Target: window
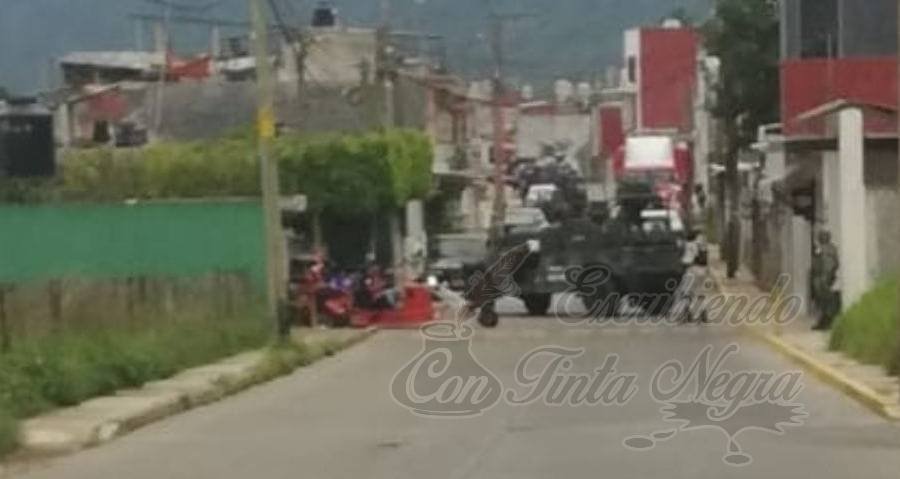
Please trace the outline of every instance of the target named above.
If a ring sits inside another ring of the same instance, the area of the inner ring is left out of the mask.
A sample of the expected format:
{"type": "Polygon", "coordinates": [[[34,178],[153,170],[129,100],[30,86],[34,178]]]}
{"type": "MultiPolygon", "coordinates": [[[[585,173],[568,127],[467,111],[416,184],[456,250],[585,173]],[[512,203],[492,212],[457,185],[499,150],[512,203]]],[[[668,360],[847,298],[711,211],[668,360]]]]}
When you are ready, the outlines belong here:
{"type": "Polygon", "coordinates": [[[629,56],[627,60],[627,73],[628,81],[631,85],[637,83],[637,61],[635,56],[629,56]]]}

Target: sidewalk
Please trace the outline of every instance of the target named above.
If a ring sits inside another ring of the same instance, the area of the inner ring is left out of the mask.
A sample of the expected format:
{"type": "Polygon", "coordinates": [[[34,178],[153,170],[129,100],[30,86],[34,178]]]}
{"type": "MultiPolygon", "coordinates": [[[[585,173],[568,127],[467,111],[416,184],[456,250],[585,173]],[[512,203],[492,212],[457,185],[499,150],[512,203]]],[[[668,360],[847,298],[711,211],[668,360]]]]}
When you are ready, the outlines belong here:
{"type": "MultiPolygon", "coordinates": [[[[865,365],[841,353],[829,350],[830,333],[810,330],[814,320],[804,315],[784,326],[746,326],[745,331],[802,366],[808,371],[884,417],[900,422],[900,380],[887,374],[882,367],[865,365]]],[[[751,274],[744,270],[739,271],[735,279],[727,279],[725,265],[717,248],[710,248],[710,273],[717,285],[720,293],[726,296],[745,296],[751,299],[767,294],[758,288],[751,274]]]]}
{"type": "Polygon", "coordinates": [[[93,399],[74,407],[57,410],[28,420],[22,424],[20,434],[21,450],[15,457],[30,458],[65,454],[100,445],[148,424],[185,411],[205,405],[290,372],[325,356],[331,355],[366,339],[373,334],[375,330],[294,330],[292,340],[304,349],[267,349],[244,353],[213,364],[187,370],[169,379],[149,383],[139,389],[119,391],[116,395],[93,399]]]}

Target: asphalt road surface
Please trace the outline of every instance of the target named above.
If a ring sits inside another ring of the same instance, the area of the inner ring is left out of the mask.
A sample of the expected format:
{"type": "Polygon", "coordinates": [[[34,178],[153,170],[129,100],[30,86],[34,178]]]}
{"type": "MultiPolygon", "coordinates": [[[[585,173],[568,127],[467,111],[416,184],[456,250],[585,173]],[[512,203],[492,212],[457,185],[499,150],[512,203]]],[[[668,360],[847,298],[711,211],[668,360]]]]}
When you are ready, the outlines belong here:
{"type": "MultiPolygon", "coordinates": [[[[795,367],[765,347],[729,329],[713,326],[626,325],[622,326],[566,325],[554,318],[528,318],[506,315],[497,331],[477,330],[471,345],[472,354],[506,386],[515,388],[514,370],[527,353],[548,345],[586,350],[571,364],[571,371],[591,373],[611,354],[620,355],[616,370],[637,376],[638,392],[624,405],[552,405],[540,400],[524,406],[501,401],[478,417],[449,419],[417,416],[393,399],[390,386],[395,374],[423,351],[424,343],[419,331],[386,331],[339,356],[224,401],[153,425],[103,447],[7,472],[9,476],[35,479],[160,478],[206,479],[329,478],[397,479],[402,478],[653,478],[798,478],[897,478],[900,470],[900,427],[890,424],[813,378],[805,375],[798,400],[809,413],[803,425],[785,428],[783,436],[763,430],[744,430],[736,437],[739,456],[753,459],[742,467],[729,466],[722,459],[730,453],[727,435],[716,429],[684,430],[670,437],[664,433],[650,450],[628,449],[622,443],[628,438],[673,430],[648,390],[653,373],[667,361],[679,360],[689,365],[708,344],[717,352],[736,342],[741,351],[728,359],[723,368],[731,372],[752,371],[790,372],[795,367]]],[[[763,412],[748,418],[749,424],[762,425],[772,420],[763,412]]],[[[506,311],[515,313],[517,306],[507,302],[506,311]]]]}

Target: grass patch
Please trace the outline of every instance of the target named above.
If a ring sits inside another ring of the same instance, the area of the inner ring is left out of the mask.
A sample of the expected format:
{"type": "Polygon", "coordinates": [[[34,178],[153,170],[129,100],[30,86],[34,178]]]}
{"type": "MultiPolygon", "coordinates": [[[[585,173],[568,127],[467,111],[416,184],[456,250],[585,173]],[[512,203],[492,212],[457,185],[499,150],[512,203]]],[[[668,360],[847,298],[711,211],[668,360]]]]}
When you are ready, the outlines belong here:
{"type": "Polygon", "coordinates": [[[298,368],[307,366],[325,357],[332,356],[341,350],[344,345],[338,340],[324,340],[310,344],[291,341],[281,342],[273,346],[268,352],[257,372],[261,380],[273,378],[289,374],[298,368]]]}
{"type": "Polygon", "coordinates": [[[229,318],[215,317],[175,318],[139,328],[107,328],[58,334],[20,343],[7,353],[0,355],[0,453],[14,446],[16,420],[33,416],[54,408],[76,405],[88,399],[128,388],[139,387],[147,382],[167,378],[182,370],[198,366],[251,349],[262,347],[271,339],[271,328],[256,314],[249,313],[229,318]]]}
{"type": "Polygon", "coordinates": [[[895,352],[898,346],[897,339],[898,318],[897,314],[898,298],[898,284],[896,278],[879,283],[876,288],[865,295],[859,302],[844,313],[838,320],[831,337],[831,350],[841,351],[864,363],[884,366],[893,374],[900,372],[900,364],[896,363],[895,352]]]}

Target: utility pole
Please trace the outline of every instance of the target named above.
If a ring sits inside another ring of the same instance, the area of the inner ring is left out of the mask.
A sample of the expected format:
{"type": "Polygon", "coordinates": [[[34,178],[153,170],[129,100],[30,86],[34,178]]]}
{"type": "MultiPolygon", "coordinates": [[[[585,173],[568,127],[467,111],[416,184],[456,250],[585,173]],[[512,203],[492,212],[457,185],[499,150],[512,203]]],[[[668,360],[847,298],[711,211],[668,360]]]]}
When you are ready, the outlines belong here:
{"type": "Polygon", "coordinates": [[[271,155],[272,145],[275,135],[274,87],[268,49],[268,30],[263,0],[248,0],[253,34],[253,43],[257,74],[258,99],[257,118],[258,149],[261,177],[262,203],[264,215],[264,230],[266,253],[268,315],[277,322],[279,334],[286,335],[290,332],[283,313],[287,300],[285,267],[286,263],[284,241],[281,224],[279,177],[277,160],[271,155]]]}
{"type": "MultiPolygon", "coordinates": [[[[898,326],[896,329],[894,363],[895,368],[900,368],[900,290],[898,290],[897,321],[898,326]]],[[[898,58],[900,58],[900,0],[898,1],[898,58]]],[[[898,110],[898,165],[900,165],[900,110],[898,110]]],[[[898,178],[897,193],[899,199],[900,197],[900,166],[898,166],[898,178]]],[[[897,240],[900,241],[900,224],[898,224],[897,236],[897,240]]],[[[898,62],[898,75],[900,75],[900,62],[898,62]]],[[[900,278],[898,278],[898,288],[900,288],[900,278]]],[[[898,91],[900,91],[900,82],[898,82],[898,91]]],[[[897,204],[898,210],[900,210],[900,204],[897,204]]],[[[900,265],[895,265],[899,270],[900,265]]]]}
{"type": "MultiPolygon", "coordinates": [[[[173,11],[184,13],[187,12],[197,14],[204,13],[217,6],[219,2],[213,1],[201,5],[185,4],[167,0],[142,0],[146,3],[157,5],[163,9],[163,16],[157,19],[155,26],[156,50],[162,53],[163,59],[156,98],[154,127],[158,133],[162,125],[164,108],[166,80],[168,75],[169,53],[171,49],[171,26],[173,18],[173,11]]],[[[139,17],[132,17],[139,21],[139,17]]]]}
{"type": "Polygon", "coordinates": [[[504,19],[496,14],[492,13],[490,21],[490,33],[491,49],[494,62],[494,72],[492,80],[492,124],[493,137],[492,154],[494,162],[493,182],[494,186],[494,199],[491,226],[491,235],[494,240],[499,238],[505,219],[507,207],[505,179],[506,161],[504,147],[506,132],[504,109],[505,90],[504,83],[504,52],[503,43],[504,19]]]}
{"type": "Polygon", "coordinates": [[[162,63],[156,98],[155,120],[154,124],[157,134],[162,127],[166,83],[168,74],[169,54],[171,46],[171,5],[164,4],[163,24],[157,25],[157,52],[162,52],[162,63]]]}
{"type": "Polygon", "coordinates": [[[490,44],[494,65],[494,69],[492,81],[492,105],[493,141],[492,150],[494,162],[493,182],[495,191],[490,234],[492,241],[496,241],[501,235],[507,212],[506,191],[506,175],[508,164],[508,160],[505,149],[506,139],[506,126],[505,109],[507,99],[505,81],[505,62],[504,35],[506,23],[520,20],[533,16],[526,14],[499,14],[491,11],[490,18],[490,44]]]}
{"type": "Polygon", "coordinates": [[[283,40],[294,56],[295,68],[297,76],[297,92],[298,104],[302,103],[302,98],[305,88],[305,78],[306,74],[305,70],[308,42],[307,36],[301,31],[296,31],[289,28],[275,0],[268,0],[268,4],[271,10],[283,40]]]}
{"type": "MultiPolygon", "coordinates": [[[[377,34],[376,73],[381,99],[381,110],[380,121],[382,129],[389,130],[395,127],[397,122],[396,103],[398,85],[395,81],[397,74],[391,43],[391,23],[392,7],[391,0],[380,0],[379,6],[380,16],[380,26],[377,34]]],[[[388,223],[390,238],[393,275],[395,284],[399,287],[403,285],[406,280],[405,269],[405,252],[402,229],[398,208],[395,204],[388,211],[388,223]]]]}
{"type": "Polygon", "coordinates": [[[739,223],[740,207],[740,184],[739,161],[739,151],[736,145],[736,131],[737,125],[725,125],[726,131],[724,136],[725,172],[727,210],[726,211],[726,225],[725,240],[727,277],[733,280],[737,275],[740,263],[740,227],[739,223]]]}

